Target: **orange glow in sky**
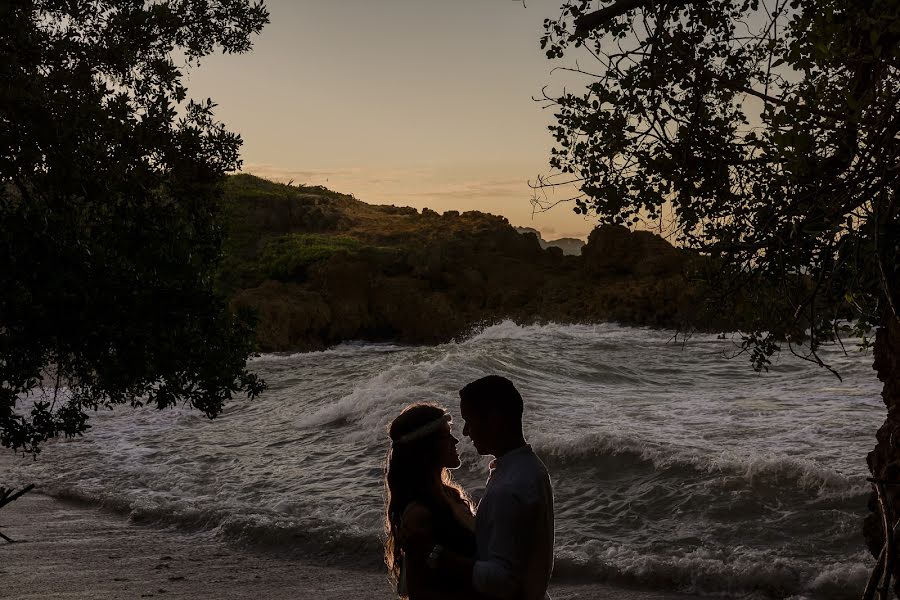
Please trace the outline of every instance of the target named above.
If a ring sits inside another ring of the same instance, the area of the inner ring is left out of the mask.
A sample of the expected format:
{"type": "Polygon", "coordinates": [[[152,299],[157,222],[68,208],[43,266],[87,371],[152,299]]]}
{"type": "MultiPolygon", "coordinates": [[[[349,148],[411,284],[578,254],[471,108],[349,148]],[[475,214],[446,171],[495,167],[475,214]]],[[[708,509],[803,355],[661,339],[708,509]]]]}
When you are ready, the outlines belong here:
{"type": "Polygon", "coordinates": [[[266,0],[272,19],[249,54],[209,57],[188,78],[189,97],[217,101],[217,117],[243,136],[243,170],[269,179],[324,186],[373,204],[393,204],[438,210],[478,210],[505,216],[513,225],[538,228],[546,239],[587,236],[594,222],[573,213],[568,203],[533,215],[529,182],[549,172],[548,157],[553,140],[546,126],[552,122],[552,112],[533,100],[545,85],[558,92],[563,82],[539,47],[543,18],[559,15],[559,0],[429,0],[337,0],[324,2],[266,0]]]}

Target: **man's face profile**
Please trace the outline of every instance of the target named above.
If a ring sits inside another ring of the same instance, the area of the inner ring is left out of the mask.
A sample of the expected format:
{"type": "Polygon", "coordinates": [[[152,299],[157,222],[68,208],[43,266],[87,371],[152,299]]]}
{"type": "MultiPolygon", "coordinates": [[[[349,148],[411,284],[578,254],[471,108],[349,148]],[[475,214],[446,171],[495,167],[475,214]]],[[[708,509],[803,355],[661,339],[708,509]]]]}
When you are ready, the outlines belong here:
{"type": "Polygon", "coordinates": [[[493,428],[488,417],[484,411],[473,410],[469,402],[463,401],[460,406],[461,415],[464,421],[463,435],[470,438],[477,452],[482,455],[492,454],[491,450],[493,435],[493,428]]]}

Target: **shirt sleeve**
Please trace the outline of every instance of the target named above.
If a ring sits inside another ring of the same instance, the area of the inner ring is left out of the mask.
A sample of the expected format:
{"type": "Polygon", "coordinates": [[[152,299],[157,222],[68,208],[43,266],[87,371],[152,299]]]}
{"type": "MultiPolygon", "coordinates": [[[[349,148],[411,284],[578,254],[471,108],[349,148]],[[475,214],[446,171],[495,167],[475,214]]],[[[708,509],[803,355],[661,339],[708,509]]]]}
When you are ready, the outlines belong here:
{"type": "Polygon", "coordinates": [[[491,499],[488,517],[491,523],[485,559],[476,561],[473,568],[473,586],[479,593],[505,600],[513,600],[519,596],[523,588],[527,558],[533,535],[533,506],[517,495],[505,490],[498,490],[491,499]]]}

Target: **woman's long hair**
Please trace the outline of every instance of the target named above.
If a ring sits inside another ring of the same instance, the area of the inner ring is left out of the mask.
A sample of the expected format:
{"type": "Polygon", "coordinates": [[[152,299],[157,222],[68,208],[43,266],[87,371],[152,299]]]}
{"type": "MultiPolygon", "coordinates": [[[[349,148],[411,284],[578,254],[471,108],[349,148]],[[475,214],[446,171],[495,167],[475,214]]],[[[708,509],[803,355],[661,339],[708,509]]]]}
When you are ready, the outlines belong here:
{"type": "Polygon", "coordinates": [[[392,445],[388,452],[385,470],[385,534],[385,560],[390,578],[395,585],[399,580],[401,553],[396,537],[403,511],[411,502],[419,501],[450,516],[450,500],[463,502],[471,509],[471,501],[461,487],[453,481],[450,471],[440,465],[441,450],[438,442],[437,431],[418,439],[396,444],[392,443],[403,436],[443,417],[445,410],[435,405],[421,403],[408,406],[393,420],[388,430],[392,445]],[[435,473],[439,470],[443,494],[438,494],[434,484],[435,473]]]}

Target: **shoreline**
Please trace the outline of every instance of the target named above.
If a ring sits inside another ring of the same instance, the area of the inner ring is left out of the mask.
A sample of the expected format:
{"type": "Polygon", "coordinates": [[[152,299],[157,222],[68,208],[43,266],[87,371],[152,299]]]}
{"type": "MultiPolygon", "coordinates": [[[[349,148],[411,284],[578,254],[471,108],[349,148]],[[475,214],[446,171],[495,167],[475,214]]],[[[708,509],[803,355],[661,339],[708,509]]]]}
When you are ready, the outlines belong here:
{"type": "MultiPolygon", "coordinates": [[[[313,598],[327,600],[390,600],[395,598],[384,571],[327,565],[312,559],[282,558],[275,554],[234,548],[215,538],[211,531],[185,531],[157,525],[131,523],[127,517],[83,502],[56,499],[34,490],[0,510],[0,525],[4,534],[17,541],[13,545],[0,540],[0,578],[4,582],[0,597],[27,600],[158,598],[273,599],[313,598]]],[[[623,588],[599,584],[554,582],[549,591],[554,600],[683,600],[697,596],[623,588]]]]}

